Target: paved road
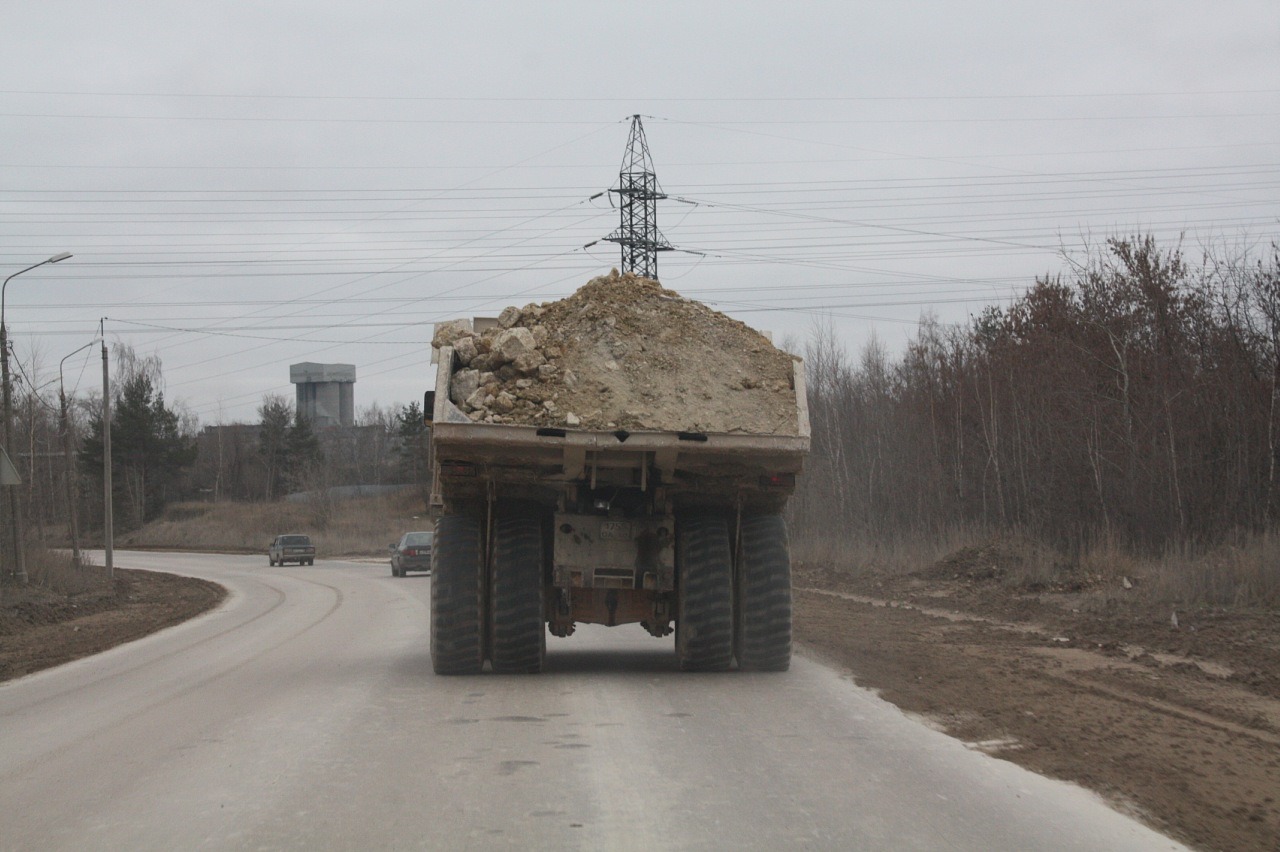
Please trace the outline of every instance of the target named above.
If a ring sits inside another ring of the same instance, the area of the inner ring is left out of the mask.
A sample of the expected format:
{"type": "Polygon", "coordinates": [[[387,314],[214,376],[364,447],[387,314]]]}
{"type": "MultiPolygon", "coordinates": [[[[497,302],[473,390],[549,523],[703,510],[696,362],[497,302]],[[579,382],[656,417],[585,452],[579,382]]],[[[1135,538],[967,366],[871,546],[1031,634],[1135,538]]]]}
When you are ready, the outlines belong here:
{"type": "Polygon", "coordinates": [[[835,672],[801,657],[782,675],[692,675],[676,672],[670,641],[653,640],[639,628],[583,629],[574,638],[549,641],[548,671],[538,676],[443,678],[432,675],[427,648],[429,577],[392,578],[386,565],[320,561],[313,567],[269,568],[263,558],[119,553],[119,566],[172,570],[217,580],[233,592],[216,612],[110,652],[0,686],[0,849],[335,849],[406,848],[638,849],[1172,849],[1177,845],[1107,808],[1091,795],[980,754],[909,719],[835,672]]]}

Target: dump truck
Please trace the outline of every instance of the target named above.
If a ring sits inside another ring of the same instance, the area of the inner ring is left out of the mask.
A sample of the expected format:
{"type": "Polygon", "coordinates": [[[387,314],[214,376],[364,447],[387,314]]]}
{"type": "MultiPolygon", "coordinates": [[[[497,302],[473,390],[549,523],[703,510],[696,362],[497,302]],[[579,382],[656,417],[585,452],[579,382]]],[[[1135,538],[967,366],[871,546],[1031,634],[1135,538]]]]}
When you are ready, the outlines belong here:
{"type": "MultiPolygon", "coordinates": [[[[679,667],[685,671],[786,670],[791,657],[791,584],[788,536],[783,511],[810,446],[803,364],[794,358],[784,394],[795,411],[784,434],[761,434],[568,425],[562,422],[533,423],[485,422],[451,399],[451,378],[462,368],[454,345],[442,345],[433,356],[439,364],[435,390],[427,395],[434,480],[430,503],[435,525],[432,573],[430,644],[434,670],[439,674],[475,674],[488,663],[498,673],[538,672],[543,667],[547,636],[568,637],[578,624],[640,625],[654,637],[674,635],[679,667]]],[[[454,321],[453,328],[474,329],[493,320],[454,321]]]]}

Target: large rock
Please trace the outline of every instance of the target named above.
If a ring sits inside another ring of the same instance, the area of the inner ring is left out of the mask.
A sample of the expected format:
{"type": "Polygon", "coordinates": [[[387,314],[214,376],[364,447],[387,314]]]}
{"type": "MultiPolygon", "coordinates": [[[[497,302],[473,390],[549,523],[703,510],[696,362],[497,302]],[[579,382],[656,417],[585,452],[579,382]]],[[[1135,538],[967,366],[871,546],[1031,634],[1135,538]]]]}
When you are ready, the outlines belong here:
{"type": "Polygon", "coordinates": [[[473,369],[463,369],[455,373],[450,382],[450,398],[453,403],[461,408],[465,406],[468,399],[481,387],[481,372],[473,369]]]}
{"type": "Polygon", "coordinates": [[[535,351],[537,346],[535,337],[529,329],[522,327],[515,327],[500,332],[493,339],[491,355],[497,355],[503,363],[511,363],[521,356],[535,351]]]}
{"type": "Polygon", "coordinates": [[[472,334],[470,321],[462,319],[437,323],[432,341],[432,346],[437,349],[447,346],[451,346],[459,338],[472,334]]]}
{"type": "Polygon", "coordinates": [[[521,322],[522,310],[513,306],[509,306],[500,313],[498,319],[499,326],[504,329],[509,329],[521,322]]]}
{"type": "Polygon", "coordinates": [[[496,396],[492,405],[493,410],[500,414],[509,414],[515,409],[516,398],[504,390],[499,392],[496,396]]]}
{"type": "Polygon", "coordinates": [[[464,366],[471,365],[479,353],[475,338],[469,335],[458,338],[454,343],[454,348],[460,364],[464,366]]]}
{"type": "Polygon", "coordinates": [[[536,373],[540,367],[546,364],[546,358],[538,350],[533,350],[517,356],[512,362],[512,366],[520,373],[526,375],[530,375],[536,373]]]}

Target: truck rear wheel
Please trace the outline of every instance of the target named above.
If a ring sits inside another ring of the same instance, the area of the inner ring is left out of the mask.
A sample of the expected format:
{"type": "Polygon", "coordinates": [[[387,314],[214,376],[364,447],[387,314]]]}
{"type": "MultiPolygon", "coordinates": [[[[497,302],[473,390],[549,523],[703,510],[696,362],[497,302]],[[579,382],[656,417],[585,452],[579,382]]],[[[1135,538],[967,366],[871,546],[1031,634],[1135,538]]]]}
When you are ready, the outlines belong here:
{"type": "Polygon", "coordinates": [[[725,671],[731,666],[733,654],[732,556],[727,522],[720,515],[694,514],[681,517],[677,525],[676,559],[679,585],[676,632],[676,647],[680,668],[685,671],[725,671]]]}
{"type": "Polygon", "coordinates": [[[741,523],[741,545],[739,565],[737,644],[739,669],[755,671],[786,671],[789,667],[791,653],[792,619],[791,573],[786,523],[781,515],[744,516],[741,523]]]}
{"type": "Polygon", "coordinates": [[[478,518],[461,514],[449,514],[438,517],[435,524],[434,555],[435,562],[431,587],[430,648],[434,672],[444,675],[480,673],[484,660],[484,570],[482,524],[478,518]]]}
{"type": "Polygon", "coordinates": [[[541,670],[545,654],[543,551],[542,522],[538,512],[532,508],[516,506],[507,508],[500,507],[495,523],[493,561],[490,587],[492,603],[490,657],[493,669],[496,673],[535,673],[541,670]]]}

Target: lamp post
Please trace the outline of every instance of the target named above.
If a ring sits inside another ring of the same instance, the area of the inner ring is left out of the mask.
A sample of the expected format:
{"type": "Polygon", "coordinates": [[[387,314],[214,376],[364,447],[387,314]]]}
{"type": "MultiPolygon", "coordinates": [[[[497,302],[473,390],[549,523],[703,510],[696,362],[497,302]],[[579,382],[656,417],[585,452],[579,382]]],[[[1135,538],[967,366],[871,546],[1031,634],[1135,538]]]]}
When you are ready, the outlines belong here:
{"type": "MultiPolygon", "coordinates": [[[[4,311],[5,299],[8,284],[13,278],[46,264],[57,263],[72,257],[71,253],[63,252],[9,275],[0,286],[0,358],[3,389],[4,442],[6,451],[12,448],[12,409],[9,361],[9,345],[4,311]]],[[[14,542],[15,570],[20,582],[26,583],[25,555],[21,535],[21,513],[19,504],[20,492],[15,490],[9,502],[12,533],[14,542]]]]}

